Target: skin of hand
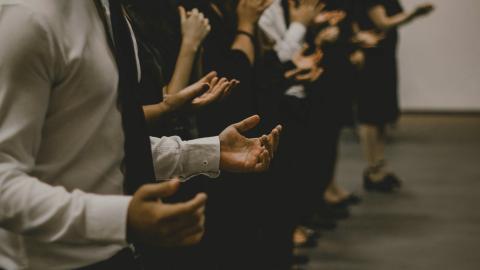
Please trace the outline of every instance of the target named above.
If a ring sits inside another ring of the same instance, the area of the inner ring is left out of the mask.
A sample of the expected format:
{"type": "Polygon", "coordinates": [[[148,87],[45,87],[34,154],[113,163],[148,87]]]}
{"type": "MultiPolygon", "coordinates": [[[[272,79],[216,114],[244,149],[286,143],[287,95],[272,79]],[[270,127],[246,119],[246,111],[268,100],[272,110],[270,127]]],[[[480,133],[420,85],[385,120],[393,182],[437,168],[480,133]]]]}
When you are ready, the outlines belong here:
{"type": "Polygon", "coordinates": [[[196,9],[194,9],[187,13],[184,7],[180,6],[179,8],[179,12],[181,20],[182,42],[190,46],[196,51],[210,31],[211,27],[207,18],[205,18],[203,14],[196,9]]]}
{"type": "Polygon", "coordinates": [[[211,72],[200,80],[184,89],[176,93],[165,96],[163,101],[157,104],[144,106],[144,110],[148,124],[154,124],[156,120],[168,114],[176,111],[185,110],[185,111],[196,110],[206,106],[227,96],[233,88],[239,84],[239,80],[229,80],[225,78],[218,78],[216,72],[211,72]]]}
{"type": "Polygon", "coordinates": [[[430,13],[434,10],[434,5],[430,3],[425,3],[416,7],[415,11],[414,12],[415,16],[419,17],[420,16],[428,15],[430,13]]]}
{"type": "Polygon", "coordinates": [[[308,27],[312,23],[314,18],[325,8],[325,4],[317,0],[300,0],[297,6],[294,0],[289,0],[289,7],[290,17],[292,22],[298,22],[308,27]]]}
{"type": "Polygon", "coordinates": [[[363,48],[373,48],[377,46],[385,37],[385,34],[376,32],[374,31],[360,31],[354,36],[353,41],[354,43],[358,44],[363,48]]]}
{"type": "Polygon", "coordinates": [[[357,50],[351,54],[350,57],[350,61],[356,68],[360,70],[363,69],[363,68],[365,64],[365,53],[361,50],[357,50]]]}
{"type": "Polygon", "coordinates": [[[313,54],[305,55],[305,52],[308,50],[308,46],[304,46],[302,50],[294,54],[291,61],[295,64],[296,68],[292,70],[286,72],[284,75],[286,79],[293,79],[298,82],[312,82],[318,79],[322,75],[324,70],[318,66],[323,57],[323,53],[318,48],[313,54]]]}
{"type": "Polygon", "coordinates": [[[256,115],[228,127],[219,135],[221,148],[220,159],[220,169],[225,171],[241,173],[252,172],[262,172],[267,170],[277,148],[279,143],[279,139],[282,128],[281,126],[275,127],[269,135],[264,135],[259,138],[247,138],[241,134],[246,132],[259,124],[260,120],[260,116],[256,115]]]}
{"type": "Polygon", "coordinates": [[[328,22],[330,25],[334,26],[336,25],[346,18],[346,12],[339,10],[335,11],[326,11],[319,13],[316,17],[315,15],[314,22],[316,24],[323,24],[328,22]]]}
{"type": "Polygon", "coordinates": [[[315,39],[314,43],[319,47],[326,43],[333,43],[337,41],[340,35],[340,30],[338,26],[328,26],[319,32],[315,38],[315,39]]]}
{"type": "Polygon", "coordinates": [[[240,0],[237,7],[238,25],[238,29],[249,33],[253,34],[257,22],[264,11],[266,9],[273,3],[273,0],[240,0]]]}
{"type": "Polygon", "coordinates": [[[204,214],[207,197],[204,193],[198,194],[194,199],[182,203],[168,204],[161,202],[162,198],[167,198],[173,195],[179,189],[179,180],[177,179],[165,183],[144,185],[135,193],[128,207],[127,222],[127,238],[129,242],[141,243],[158,247],[176,247],[193,245],[199,242],[202,238],[204,231],[205,216],[204,214]]]}

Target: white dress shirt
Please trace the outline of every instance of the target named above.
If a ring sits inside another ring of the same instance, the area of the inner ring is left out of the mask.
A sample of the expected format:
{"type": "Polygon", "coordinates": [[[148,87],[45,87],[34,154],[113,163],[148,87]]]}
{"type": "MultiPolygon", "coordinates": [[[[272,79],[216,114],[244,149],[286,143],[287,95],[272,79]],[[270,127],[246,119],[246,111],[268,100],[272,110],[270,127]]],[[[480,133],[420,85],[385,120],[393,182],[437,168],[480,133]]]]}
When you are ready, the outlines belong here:
{"type": "MultiPolygon", "coordinates": [[[[128,204],[132,197],[123,195],[123,175],[121,171],[121,164],[124,157],[124,140],[121,122],[121,115],[117,107],[117,95],[118,73],[114,57],[108,44],[108,36],[93,1],[67,0],[0,0],[0,269],[72,269],[92,264],[107,259],[126,246],[126,221],[128,204]]],[[[220,149],[218,137],[183,142],[178,137],[168,138],[151,138],[152,148],[156,177],[162,180],[177,176],[187,178],[199,173],[218,176],[220,149]]]]}
{"type": "MultiPolygon", "coordinates": [[[[265,11],[262,15],[259,21],[259,26],[275,44],[274,48],[280,61],[284,63],[285,62],[291,61],[295,53],[299,52],[302,48],[304,42],[307,29],[302,23],[296,22],[292,22],[288,26],[285,20],[284,11],[280,0],[275,0],[265,11]]],[[[288,88],[285,94],[299,98],[305,98],[306,94],[303,85],[295,85],[288,88]]]]}

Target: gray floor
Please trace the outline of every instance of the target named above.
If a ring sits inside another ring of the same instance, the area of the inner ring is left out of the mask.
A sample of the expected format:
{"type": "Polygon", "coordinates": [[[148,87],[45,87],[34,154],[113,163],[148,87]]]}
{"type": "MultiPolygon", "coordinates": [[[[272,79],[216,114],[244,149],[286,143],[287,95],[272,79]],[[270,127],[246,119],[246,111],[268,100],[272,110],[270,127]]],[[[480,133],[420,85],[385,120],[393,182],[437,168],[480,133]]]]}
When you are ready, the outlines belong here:
{"type": "Polygon", "coordinates": [[[391,195],[377,194],[367,194],[362,190],[360,178],[364,164],[359,146],[353,134],[346,132],[342,141],[338,177],[340,183],[364,197],[364,202],[353,209],[351,219],[342,222],[337,231],[325,233],[316,249],[300,251],[311,255],[312,262],[304,269],[309,270],[394,270],[399,269],[444,270],[480,270],[480,116],[405,116],[392,133],[387,155],[392,166],[404,180],[406,186],[399,192],[391,195]]]}

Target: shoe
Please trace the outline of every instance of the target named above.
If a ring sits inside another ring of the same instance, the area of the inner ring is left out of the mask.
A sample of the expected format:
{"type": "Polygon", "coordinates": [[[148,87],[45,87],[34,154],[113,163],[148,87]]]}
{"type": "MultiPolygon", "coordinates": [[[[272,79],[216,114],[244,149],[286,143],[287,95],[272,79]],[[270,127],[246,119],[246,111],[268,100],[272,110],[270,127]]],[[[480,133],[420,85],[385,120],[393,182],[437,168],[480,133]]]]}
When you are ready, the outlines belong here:
{"type": "Polygon", "coordinates": [[[305,222],[301,225],[311,228],[315,230],[323,230],[330,231],[335,230],[338,226],[337,221],[333,219],[329,219],[322,217],[321,217],[316,214],[315,214],[311,217],[305,222]]]}
{"type": "Polygon", "coordinates": [[[293,265],[304,265],[308,264],[310,260],[308,256],[302,255],[293,255],[293,265]]]}
{"type": "Polygon", "coordinates": [[[368,173],[364,173],[364,188],[368,191],[376,191],[388,193],[393,192],[395,185],[391,177],[388,176],[388,175],[384,177],[381,181],[374,181],[369,177],[368,173]]]}
{"type": "Polygon", "coordinates": [[[336,204],[329,204],[327,203],[319,209],[318,214],[322,217],[328,219],[342,220],[350,217],[350,212],[348,207],[349,206],[344,203],[336,204]]]}
{"type": "Polygon", "coordinates": [[[391,173],[386,176],[388,179],[389,177],[389,181],[391,181],[394,185],[397,188],[401,188],[402,184],[402,182],[395,174],[391,173]]]}
{"type": "Polygon", "coordinates": [[[341,201],[347,205],[351,206],[360,204],[362,200],[360,197],[354,194],[350,194],[348,197],[341,201]]]}

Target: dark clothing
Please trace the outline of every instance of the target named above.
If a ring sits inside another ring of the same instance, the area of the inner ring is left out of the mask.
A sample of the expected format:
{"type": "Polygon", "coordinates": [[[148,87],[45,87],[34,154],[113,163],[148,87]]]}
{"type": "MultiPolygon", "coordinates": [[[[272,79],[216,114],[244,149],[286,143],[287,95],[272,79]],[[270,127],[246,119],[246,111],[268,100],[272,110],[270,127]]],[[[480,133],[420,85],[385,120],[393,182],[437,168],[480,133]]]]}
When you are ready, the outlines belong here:
{"type": "MultiPolygon", "coordinates": [[[[400,113],[398,101],[398,84],[397,55],[398,29],[391,29],[386,34],[386,38],[375,48],[365,49],[366,60],[364,68],[360,75],[361,81],[360,91],[358,95],[358,119],[360,123],[379,125],[396,122],[400,113]]],[[[357,19],[361,30],[375,30],[374,24],[368,16],[368,12],[372,7],[380,5],[384,6],[388,16],[392,16],[404,11],[398,0],[365,0],[359,1],[357,19]]]]}

